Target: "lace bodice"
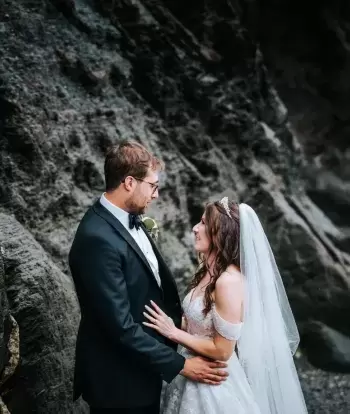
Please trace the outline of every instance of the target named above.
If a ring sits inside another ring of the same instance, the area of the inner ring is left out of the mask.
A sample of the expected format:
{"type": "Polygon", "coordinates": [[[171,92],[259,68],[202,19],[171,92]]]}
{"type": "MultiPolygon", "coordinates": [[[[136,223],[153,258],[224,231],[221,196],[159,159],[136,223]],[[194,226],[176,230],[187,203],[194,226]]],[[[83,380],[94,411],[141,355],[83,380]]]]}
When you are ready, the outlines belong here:
{"type": "Polygon", "coordinates": [[[204,296],[197,296],[191,300],[192,295],[192,291],[184,298],[183,305],[184,312],[187,322],[187,330],[190,334],[203,337],[213,337],[217,331],[222,336],[229,340],[238,340],[240,336],[243,323],[231,323],[223,319],[217,312],[214,303],[212,308],[206,316],[203,315],[204,300],[204,296]]]}

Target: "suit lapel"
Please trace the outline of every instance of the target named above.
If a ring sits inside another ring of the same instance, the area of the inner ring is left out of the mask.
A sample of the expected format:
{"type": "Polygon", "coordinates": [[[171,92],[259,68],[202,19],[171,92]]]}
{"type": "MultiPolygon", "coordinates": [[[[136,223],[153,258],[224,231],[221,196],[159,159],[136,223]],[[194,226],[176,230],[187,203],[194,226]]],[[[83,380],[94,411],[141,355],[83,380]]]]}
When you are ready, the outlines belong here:
{"type": "Polygon", "coordinates": [[[93,208],[96,213],[103,218],[118,231],[118,232],[133,249],[140,259],[144,264],[149,272],[150,272],[153,279],[155,280],[153,272],[147,260],[142,251],[137,244],[134,239],[117,218],[111,213],[98,201],[94,204],[93,208]]]}

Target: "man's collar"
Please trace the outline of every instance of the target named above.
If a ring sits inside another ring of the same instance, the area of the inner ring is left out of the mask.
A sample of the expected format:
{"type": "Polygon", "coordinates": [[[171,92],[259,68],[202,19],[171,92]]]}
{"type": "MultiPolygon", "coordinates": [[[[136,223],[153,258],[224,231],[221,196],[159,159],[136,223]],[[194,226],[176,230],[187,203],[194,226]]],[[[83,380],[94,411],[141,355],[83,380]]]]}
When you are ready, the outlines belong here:
{"type": "Polygon", "coordinates": [[[100,203],[109,211],[127,228],[128,228],[129,224],[129,213],[126,211],[117,206],[112,203],[106,198],[105,193],[103,193],[100,199],[100,203]]]}

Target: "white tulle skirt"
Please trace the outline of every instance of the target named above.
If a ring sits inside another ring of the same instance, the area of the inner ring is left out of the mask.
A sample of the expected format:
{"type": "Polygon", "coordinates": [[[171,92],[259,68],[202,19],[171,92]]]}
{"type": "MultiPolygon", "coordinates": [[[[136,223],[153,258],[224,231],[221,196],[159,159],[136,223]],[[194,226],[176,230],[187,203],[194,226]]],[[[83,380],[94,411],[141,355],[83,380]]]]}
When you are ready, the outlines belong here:
{"type": "MultiPolygon", "coordinates": [[[[261,414],[255,400],[243,369],[235,352],[228,362],[228,369],[229,376],[221,385],[215,386],[203,384],[191,381],[180,375],[175,378],[170,384],[164,386],[162,395],[161,410],[161,414],[261,414]]],[[[181,347],[179,351],[185,357],[193,356],[186,349],[181,347]]]]}

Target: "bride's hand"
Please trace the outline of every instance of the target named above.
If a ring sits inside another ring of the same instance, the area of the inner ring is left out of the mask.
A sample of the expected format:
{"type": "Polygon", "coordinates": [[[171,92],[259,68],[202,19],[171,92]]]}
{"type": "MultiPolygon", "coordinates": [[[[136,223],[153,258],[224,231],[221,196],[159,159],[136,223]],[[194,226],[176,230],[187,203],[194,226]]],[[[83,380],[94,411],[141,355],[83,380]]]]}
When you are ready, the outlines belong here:
{"type": "Polygon", "coordinates": [[[151,322],[143,322],[144,325],[154,329],[162,335],[170,339],[171,340],[175,340],[177,329],[172,319],[165,314],[152,300],[151,303],[154,309],[146,305],[145,307],[148,312],[149,313],[143,312],[144,316],[151,322]]]}

